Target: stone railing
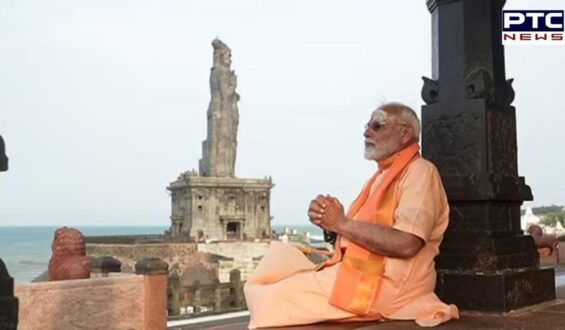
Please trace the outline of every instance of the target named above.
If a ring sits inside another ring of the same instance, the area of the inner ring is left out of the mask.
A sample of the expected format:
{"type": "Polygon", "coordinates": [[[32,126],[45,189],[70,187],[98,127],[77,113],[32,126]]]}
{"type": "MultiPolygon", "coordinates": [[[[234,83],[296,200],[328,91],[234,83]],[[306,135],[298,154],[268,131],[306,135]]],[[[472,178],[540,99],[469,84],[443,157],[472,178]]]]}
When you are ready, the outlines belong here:
{"type": "Polygon", "coordinates": [[[214,314],[218,314],[239,311],[247,309],[243,291],[243,284],[239,270],[235,269],[230,272],[230,281],[226,283],[221,283],[217,280],[215,283],[202,285],[196,281],[194,285],[181,287],[179,276],[175,273],[169,276],[168,297],[168,302],[169,319],[186,318],[214,314]]]}
{"type": "Polygon", "coordinates": [[[92,270],[91,279],[44,282],[17,284],[15,288],[15,294],[20,302],[18,327],[20,330],[33,329],[55,330],[66,329],[141,329],[145,330],[166,329],[167,315],[167,289],[168,265],[162,260],[155,258],[141,259],[136,265],[136,274],[119,274],[121,263],[112,257],[102,257],[93,260],[91,266],[92,270]]]}

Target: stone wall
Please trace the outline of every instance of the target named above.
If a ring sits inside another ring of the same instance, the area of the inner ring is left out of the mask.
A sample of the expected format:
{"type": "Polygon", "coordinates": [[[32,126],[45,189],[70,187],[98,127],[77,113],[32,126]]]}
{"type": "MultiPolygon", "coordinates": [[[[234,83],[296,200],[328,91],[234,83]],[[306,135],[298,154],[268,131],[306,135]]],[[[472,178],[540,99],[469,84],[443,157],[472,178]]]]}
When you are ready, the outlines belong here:
{"type": "Polygon", "coordinates": [[[133,272],[135,263],[139,260],[149,257],[157,257],[163,260],[169,264],[169,269],[173,269],[177,267],[185,268],[195,257],[195,253],[197,250],[197,245],[194,243],[166,243],[162,244],[86,244],[86,249],[87,255],[96,257],[105,256],[112,256],[118,259],[122,262],[122,272],[133,272]]]}
{"type": "Polygon", "coordinates": [[[238,259],[255,258],[263,256],[269,248],[270,242],[269,240],[262,240],[257,242],[222,241],[206,243],[197,243],[197,251],[211,253],[231,258],[238,259]]]}
{"type": "MultiPolygon", "coordinates": [[[[152,235],[115,235],[93,236],[84,236],[84,238],[86,243],[101,244],[142,244],[149,243],[153,244],[160,243],[171,243],[171,238],[164,235],[154,234],[152,235]]],[[[175,242],[180,242],[178,241],[172,241],[175,242]]]]}
{"type": "Polygon", "coordinates": [[[252,274],[260,259],[268,250],[270,243],[269,241],[251,242],[235,242],[228,241],[224,242],[198,243],[198,251],[211,253],[233,259],[231,260],[219,260],[219,270],[218,274],[220,282],[229,282],[230,270],[237,269],[241,271],[241,280],[246,281],[248,276],[252,274]]]}
{"type": "Polygon", "coordinates": [[[20,302],[19,321],[19,329],[24,330],[45,329],[43,330],[82,329],[92,328],[94,324],[99,329],[146,329],[144,322],[145,305],[144,300],[144,276],[138,275],[127,275],[125,276],[114,276],[106,278],[19,284],[15,286],[15,293],[19,298],[20,302]]]}
{"type": "Polygon", "coordinates": [[[87,255],[98,257],[108,255],[119,259],[122,263],[122,272],[132,272],[135,261],[148,257],[157,257],[167,262],[171,270],[177,270],[182,279],[182,285],[190,285],[192,281],[196,279],[201,283],[210,283],[216,278],[223,282],[229,282],[229,272],[234,269],[240,269],[243,282],[252,273],[261,257],[265,254],[269,247],[269,241],[252,242],[225,241],[205,243],[178,243],[156,244],[87,244],[87,255]],[[190,269],[194,269],[194,274],[190,274],[190,269]]]}

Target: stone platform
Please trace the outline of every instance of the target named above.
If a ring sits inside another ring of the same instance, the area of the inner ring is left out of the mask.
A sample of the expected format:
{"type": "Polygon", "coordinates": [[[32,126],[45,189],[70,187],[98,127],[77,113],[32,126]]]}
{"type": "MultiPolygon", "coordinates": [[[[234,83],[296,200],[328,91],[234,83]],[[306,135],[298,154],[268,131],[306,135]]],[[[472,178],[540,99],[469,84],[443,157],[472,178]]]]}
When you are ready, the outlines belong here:
{"type": "MultiPolygon", "coordinates": [[[[548,330],[553,329],[565,329],[565,269],[556,269],[556,289],[557,299],[554,301],[522,309],[504,314],[491,314],[468,312],[461,313],[461,318],[439,326],[438,329],[538,329],[548,330]]],[[[414,321],[395,321],[386,323],[374,322],[366,322],[335,324],[327,323],[313,325],[278,328],[273,329],[310,330],[359,330],[422,329],[414,321]]],[[[247,330],[248,317],[233,318],[233,319],[213,321],[185,326],[169,327],[170,330],[200,329],[227,330],[247,330]]]]}

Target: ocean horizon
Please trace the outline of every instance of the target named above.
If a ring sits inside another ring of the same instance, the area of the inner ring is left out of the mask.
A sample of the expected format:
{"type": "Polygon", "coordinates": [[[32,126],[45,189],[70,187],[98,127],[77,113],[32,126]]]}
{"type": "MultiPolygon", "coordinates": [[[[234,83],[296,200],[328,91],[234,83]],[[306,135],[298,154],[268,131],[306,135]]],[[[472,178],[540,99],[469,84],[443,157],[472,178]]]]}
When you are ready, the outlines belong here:
{"type": "MultiPolygon", "coordinates": [[[[46,225],[44,226],[0,226],[0,257],[6,265],[10,274],[16,282],[29,282],[46,270],[51,254],[51,245],[55,230],[64,226],[54,226],[46,225]]],[[[79,225],[75,226],[69,226],[77,229],[81,231],[83,235],[88,236],[125,235],[161,234],[170,227],[168,226],[124,225],[109,226],[87,225],[79,225]]],[[[287,227],[302,232],[309,232],[313,235],[322,235],[322,230],[312,225],[272,225],[272,229],[281,232],[287,227]]]]}

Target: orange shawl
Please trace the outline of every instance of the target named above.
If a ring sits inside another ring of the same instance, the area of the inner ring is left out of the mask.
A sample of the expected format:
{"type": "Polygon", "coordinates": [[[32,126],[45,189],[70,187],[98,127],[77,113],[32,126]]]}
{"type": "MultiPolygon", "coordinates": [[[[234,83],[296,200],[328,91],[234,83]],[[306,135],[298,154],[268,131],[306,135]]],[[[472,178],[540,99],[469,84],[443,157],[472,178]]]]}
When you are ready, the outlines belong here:
{"type": "MultiPolygon", "coordinates": [[[[380,279],[384,271],[384,265],[385,257],[371,252],[351,241],[348,243],[345,255],[342,255],[340,243],[342,237],[338,236],[336,243],[336,251],[333,258],[327,261],[324,266],[329,266],[342,261],[330,298],[331,304],[344,310],[360,315],[368,314],[371,305],[377,293],[380,279]]],[[[413,144],[383,162],[385,166],[390,164],[377,188],[371,194],[371,187],[378,175],[382,172],[381,168],[373,175],[360,194],[352,204],[347,214],[348,219],[365,221],[390,227],[394,224],[394,212],[398,204],[399,197],[396,192],[396,181],[406,169],[409,163],[419,157],[419,148],[418,144],[413,144]]]]}

